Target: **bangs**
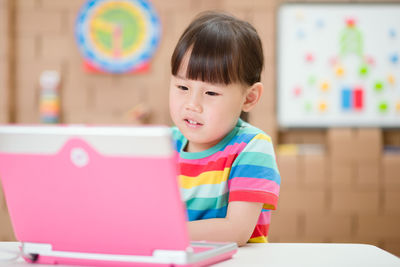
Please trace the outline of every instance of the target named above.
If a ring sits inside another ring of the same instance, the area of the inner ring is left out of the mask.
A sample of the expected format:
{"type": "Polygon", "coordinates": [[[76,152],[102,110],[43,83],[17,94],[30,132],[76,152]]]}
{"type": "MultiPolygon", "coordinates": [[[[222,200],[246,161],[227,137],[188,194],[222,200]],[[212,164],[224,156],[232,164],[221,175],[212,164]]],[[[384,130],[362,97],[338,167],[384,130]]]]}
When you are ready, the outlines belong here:
{"type": "Polygon", "coordinates": [[[214,38],[203,38],[198,40],[193,44],[187,68],[186,78],[206,82],[220,84],[227,84],[234,83],[238,81],[237,69],[238,65],[232,55],[236,54],[234,44],[227,42],[223,42],[214,38]]]}
{"type": "Polygon", "coordinates": [[[171,61],[172,71],[173,76],[177,74],[182,64],[183,59],[186,53],[190,53],[190,56],[185,76],[187,79],[198,80],[205,82],[217,84],[227,84],[238,82],[238,68],[239,68],[237,60],[238,53],[236,44],[230,41],[227,35],[232,36],[229,28],[214,30],[208,29],[213,26],[205,26],[197,35],[186,42],[186,44],[176,48],[171,61]]]}

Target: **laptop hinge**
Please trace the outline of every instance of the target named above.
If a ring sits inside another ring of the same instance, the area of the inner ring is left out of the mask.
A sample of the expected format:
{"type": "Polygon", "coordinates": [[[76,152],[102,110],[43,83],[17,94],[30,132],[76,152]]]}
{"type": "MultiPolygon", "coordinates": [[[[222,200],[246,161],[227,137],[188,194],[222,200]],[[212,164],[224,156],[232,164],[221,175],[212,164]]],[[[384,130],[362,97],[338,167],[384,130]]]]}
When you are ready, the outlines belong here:
{"type": "Polygon", "coordinates": [[[86,260],[96,260],[109,261],[130,262],[154,263],[173,264],[187,264],[191,262],[190,252],[175,250],[154,250],[153,255],[151,256],[118,255],[112,254],[90,253],[78,252],[58,251],[54,251],[51,244],[34,243],[24,242],[22,245],[22,253],[29,258],[35,255],[54,257],[74,258],[86,260]]]}

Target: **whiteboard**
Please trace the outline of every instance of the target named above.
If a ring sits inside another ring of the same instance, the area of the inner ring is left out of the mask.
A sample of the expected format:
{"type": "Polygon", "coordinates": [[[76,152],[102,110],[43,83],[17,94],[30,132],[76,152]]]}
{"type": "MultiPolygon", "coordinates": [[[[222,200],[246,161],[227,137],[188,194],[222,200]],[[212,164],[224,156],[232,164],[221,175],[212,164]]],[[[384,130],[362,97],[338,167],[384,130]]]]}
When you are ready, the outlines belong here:
{"type": "Polygon", "coordinates": [[[294,3],[281,5],[278,11],[278,25],[277,48],[278,55],[277,78],[277,108],[278,122],[281,127],[388,127],[395,128],[400,127],[400,4],[298,4],[294,3]]]}

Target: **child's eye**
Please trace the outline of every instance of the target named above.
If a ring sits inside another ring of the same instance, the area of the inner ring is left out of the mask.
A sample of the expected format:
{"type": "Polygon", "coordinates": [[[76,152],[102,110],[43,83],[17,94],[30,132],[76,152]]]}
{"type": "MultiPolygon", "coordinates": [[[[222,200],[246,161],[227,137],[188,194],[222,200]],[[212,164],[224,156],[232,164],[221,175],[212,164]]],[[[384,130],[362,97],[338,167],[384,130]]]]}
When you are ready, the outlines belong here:
{"type": "Polygon", "coordinates": [[[216,96],[221,95],[219,93],[210,91],[207,91],[206,94],[212,96],[216,96]]]}
{"type": "Polygon", "coordinates": [[[187,90],[189,89],[185,86],[178,85],[177,87],[182,90],[187,90]]]}

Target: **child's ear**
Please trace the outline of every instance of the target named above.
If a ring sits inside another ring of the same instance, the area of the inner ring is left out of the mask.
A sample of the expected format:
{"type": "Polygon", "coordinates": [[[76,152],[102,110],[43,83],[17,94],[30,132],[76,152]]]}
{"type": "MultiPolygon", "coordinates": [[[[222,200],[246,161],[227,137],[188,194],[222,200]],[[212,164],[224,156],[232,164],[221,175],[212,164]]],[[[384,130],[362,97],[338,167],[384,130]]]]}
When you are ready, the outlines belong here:
{"type": "Polygon", "coordinates": [[[258,82],[254,84],[246,90],[245,101],[242,108],[242,111],[247,112],[248,112],[257,104],[261,97],[263,90],[263,84],[260,82],[258,82]]]}

